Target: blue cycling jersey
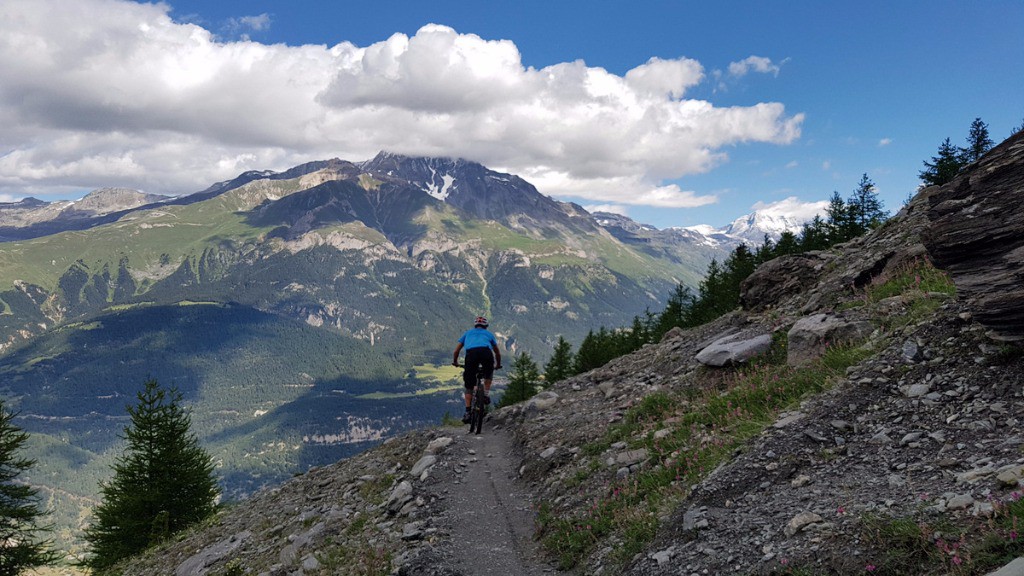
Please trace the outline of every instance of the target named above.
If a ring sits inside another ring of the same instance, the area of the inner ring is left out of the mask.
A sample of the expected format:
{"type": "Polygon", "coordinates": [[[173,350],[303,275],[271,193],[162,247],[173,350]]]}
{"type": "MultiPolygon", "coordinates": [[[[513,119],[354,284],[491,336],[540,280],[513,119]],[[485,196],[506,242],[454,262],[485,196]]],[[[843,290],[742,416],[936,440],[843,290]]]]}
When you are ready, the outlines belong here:
{"type": "Polygon", "coordinates": [[[466,349],[481,348],[489,348],[493,346],[497,346],[496,340],[493,334],[486,329],[482,328],[474,328],[466,331],[458,341],[459,343],[463,344],[466,349]]]}

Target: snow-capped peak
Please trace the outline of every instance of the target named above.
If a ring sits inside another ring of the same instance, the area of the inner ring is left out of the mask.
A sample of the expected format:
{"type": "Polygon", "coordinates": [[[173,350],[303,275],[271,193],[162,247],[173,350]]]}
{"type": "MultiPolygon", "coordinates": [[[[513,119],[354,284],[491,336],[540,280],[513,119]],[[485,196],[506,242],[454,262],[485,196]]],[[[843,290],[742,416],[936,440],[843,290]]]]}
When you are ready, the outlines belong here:
{"type": "Polygon", "coordinates": [[[736,219],[732,223],[720,230],[721,233],[740,238],[760,245],[766,235],[774,240],[778,240],[782,233],[788,231],[795,233],[800,231],[804,222],[789,216],[762,211],[757,211],[736,219]]]}

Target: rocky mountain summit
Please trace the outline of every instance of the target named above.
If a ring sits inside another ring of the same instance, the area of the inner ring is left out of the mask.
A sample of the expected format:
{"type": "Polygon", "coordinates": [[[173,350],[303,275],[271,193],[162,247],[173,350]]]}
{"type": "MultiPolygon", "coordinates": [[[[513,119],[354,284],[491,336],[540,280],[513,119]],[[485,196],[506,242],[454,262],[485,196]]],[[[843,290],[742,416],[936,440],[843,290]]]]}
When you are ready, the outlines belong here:
{"type": "Polygon", "coordinates": [[[102,188],[93,191],[77,201],[69,200],[47,202],[33,198],[26,198],[18,202],[8,203],[0,203],[0,241],[30,238],[55,233],[60,231],[82,229],[113,221],[118,217],[134,209],[168,200],[165,196],[144,193],[137,190],[122,188],[102,188]]]}
{"type": "Polygon", "coordinates": [[[1020,174],[1024,173],[1024,134],[993,151],[947,187],[925,189],[887,223],[865,236],[828,251],[778,259],[763,266],[743,287],[743,308],[695,329],[670,331],[662,340],[590,372],[556,383],[527,402],[495,411],[483,430],[497,448],[480,451],[463,429],[444,426],[408,434],[354,458],[315,470],[226,511],[210,524],[129,563],[123,574],[470,574],[492,565],[491,557],[526,559],[497,573],[531,574],[558,569],[584,574],[676,575],[712,574],[987,574],[1023,552],[1017,533],[1024,468],[1024,351],[1013,341],[1020,322],[998,320],[1019,311],[1020,250],[1008,228],[1022,221],[1020,174]],[[466,524],[512,526],[500,543],[458,531],[466,524]],[[973,260],[992,263],[992,286],[1006,290],[982,292],[973,260]],[[473,515],[457,505],[488,490],[498,495],[473,515]],[[479,485],[461,481],[483,466],[490,481],[479,485]],[[532,516],[533,542],[523,538],[522,516],[532,516]],[[953,281],[929,260],[949,266],[953,281]],[[466,549],[477,563],[466,566],[466,549]]]}

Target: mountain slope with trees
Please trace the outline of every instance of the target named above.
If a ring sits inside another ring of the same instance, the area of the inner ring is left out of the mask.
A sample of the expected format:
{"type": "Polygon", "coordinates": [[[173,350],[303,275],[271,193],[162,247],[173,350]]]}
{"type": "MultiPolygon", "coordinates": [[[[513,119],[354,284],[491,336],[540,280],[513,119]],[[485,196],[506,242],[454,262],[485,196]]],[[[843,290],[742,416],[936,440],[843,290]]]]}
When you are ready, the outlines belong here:
{"type": "MultiPolygon", "coordinates": [[[[1018,527],[1024,519],[1022,444],[1024,351],[1008,330],[983,314],[1008,303],[961,296],[960,287],[928,259],[933,250],[956,255],[958,274],[971,259],[997,258],[1009,267],[999,273],[1009,280],[1021,274],[1018,243],[999,242],[1000,235],[1020,228],[1023,133],[996,147],[947,186],[925,188],[892,218],[866,234],[815,253],[784,256],[766,262],[740,287],[743,306],[698,327],[672,329],[658,341],[595,369],[560,381],[530,400],[496,411],[488,430],[509,430],[515,439],[515,490],[530,493],[536,513],[536,535],[546,560],[577,573],[676,576],[698,573],[789,574],[988,574],[1024,553],[1018,527]],[[937,234],[953,215],[976,212],[995,196],[1011,213],[989,213],[985,218],[1009,227],[984,227],[986,254],[969,251],[980,239],[937,234]],[[718,366],[700,358],[717,344],[762,341],[770,342],[761,354],[718,366]],[[799,286],[791,287],[783,269],[801,273],[799,286]]],[[[336,573],[459,574],[449,550],[466,542],[450,540],[451,478],[491,456],[475,455],[451,437],[462,429],[437,428],[412,434],[261,495],[257,505],[226,510],[220,520],[125,564],[125,575],[163,573],[201,565],[204,571],[336,573]],[[275,510],[272,522],[259,511],[275,510]]],[[[956,279],[972,291],[978,287],[966,276],[956,279]]]]}
{"type": "Polygon", "coordinates": [[[60,542],[67,548],[81,525],[82,511],[95,504],[98,482],[116,455],[126,402],[139,384],[152,377],[178,388],[193,411],[197,434],[219,460],[225,495],[236,497],[315,465],[350,455],[399,432],[439,420],[457,399],[457,388],[445,380],[417,375],[444,361],[469,318],[487,314],[507,351],[547,358],[559,334],[578,341],[591,325],[618,324],[659,303],[677,282],[698,275],[685,259],[663,259],[620,242],[578,207],[550,200],[519,178],[458,160],[407,158],[384,154],[362,165],[339,160],[307,164],[282,173],[252,172],[199,193],[116,212],[117,220],[0,245],[0,392],[20,414],[19,423],[32,434],[31,449],[45,461],[29,478],[54,501],[60,542]]]}

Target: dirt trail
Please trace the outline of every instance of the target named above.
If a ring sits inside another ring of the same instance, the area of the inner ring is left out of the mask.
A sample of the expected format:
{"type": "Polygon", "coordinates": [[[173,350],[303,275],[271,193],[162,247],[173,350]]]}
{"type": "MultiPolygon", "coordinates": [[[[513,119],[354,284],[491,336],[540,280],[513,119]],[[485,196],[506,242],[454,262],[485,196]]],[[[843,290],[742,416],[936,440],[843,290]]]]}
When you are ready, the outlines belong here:
{"type": "Polygon", "coordinates": [[[443,494],[446,501],[446,516],[443,520],[452,537],[443,554],[448,574],[519,576],[531,576],[553,572],[552,567],[537,562],[538,552],[532,538],[534,531],[534,511],[526,492],[514,482],[517,462],[508,433],[485,423],[482,435],[467,435],[465,427],[453,435],[454,442],[446,449],[443,459],[446,465],[439,467],[435,488],[443,494]]]}

